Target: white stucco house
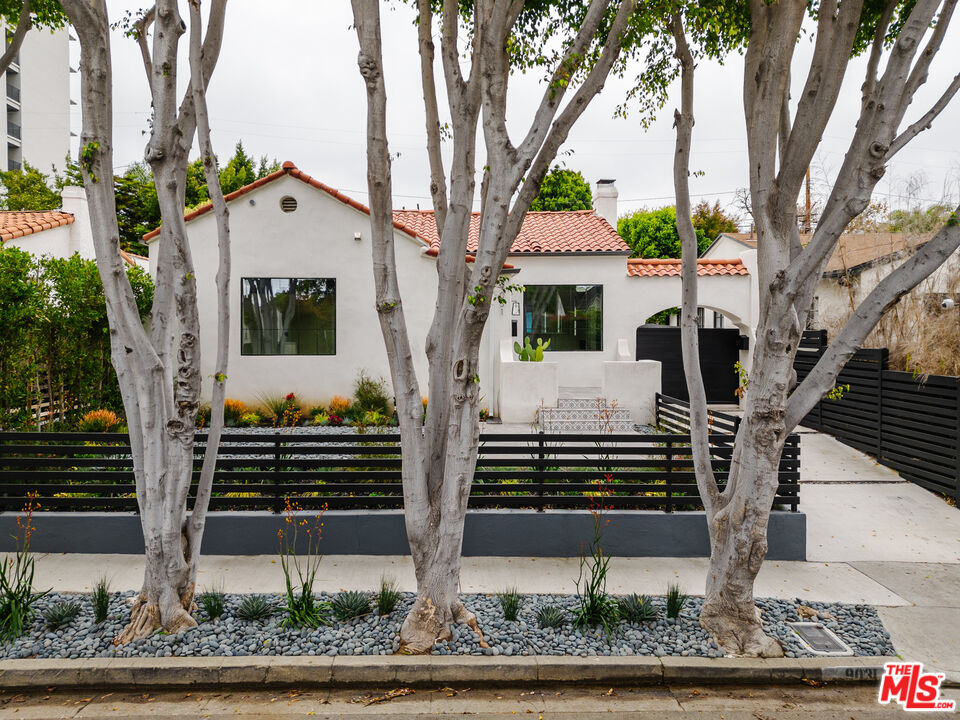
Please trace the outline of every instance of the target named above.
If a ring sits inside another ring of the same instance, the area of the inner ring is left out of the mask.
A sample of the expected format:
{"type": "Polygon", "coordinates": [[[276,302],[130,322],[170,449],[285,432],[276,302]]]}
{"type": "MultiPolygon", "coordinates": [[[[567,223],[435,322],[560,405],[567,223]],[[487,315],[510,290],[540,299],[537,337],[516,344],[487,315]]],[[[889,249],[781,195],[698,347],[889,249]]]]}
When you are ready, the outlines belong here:
{"type": "MultiPolygon", "coordinates": [[[[4,247],[17,247],[38,257],[45,256],[67,258],[76,253],[84,259],[95,260],[95,253],[85,191],[83,187],[65,186],[61,194],[61,209],[49,211],[0,211],[0,244],[4,247]]],[[[144,269],[148,268],[148,258],[122,251],[123,258],[131,266],[136,265],[144,269]]]]}
{"type": "MultiPolygon", "coordinates": [[[[231,302],[232,327],[228,396],[255,404],[260,396],[294,392],[307,403],[326,403],[334,395],[350,395],[358,372],[389,378],[386,354],[375,309],[368,208],[285,162],[282,169],[230,194],[232,259],[231,302]]],[[[525,289],[508,295],[506,305],[494,304],[482,341],[480,379],[483,406],[506,421],[530,421],[539,404],[556,405],[558,388],[582,388],[614,398],[637,415],[645,414],[659,385],[659,363],[638,362],[637,331],[651,315],[680,303],[679,261],[629,259],[630,250],[616,232],[616,190],[610,180],[599,186],[595,211],[529,213],[507,260],[512,281],[525,289]],[[527,337],[552,341],[544,363],[519,363],[512,350],[513,342],[527,337]]],[[[436,255],[440,243],[432,211],[398,210],[394,212],[395,252],[406,319],[421,383],[425,383],[427,366],[424,347],[436,300],[436,255]]],[[[701,262],[701,304],[724,313],[743,335],[750,337],[756,311],[751,288],[755,252],[701,262]]],[[[216,330],[215,274],[217,265],[216,222],[208,204],[185,215],[198,282],[205,395],[209,397],[216,330]]],[[[146,235],[152,272],[156,272],[158,229],[146,235]]],[[[475,250],[478,218],[475,214],[468,250],[475,250]]]]}

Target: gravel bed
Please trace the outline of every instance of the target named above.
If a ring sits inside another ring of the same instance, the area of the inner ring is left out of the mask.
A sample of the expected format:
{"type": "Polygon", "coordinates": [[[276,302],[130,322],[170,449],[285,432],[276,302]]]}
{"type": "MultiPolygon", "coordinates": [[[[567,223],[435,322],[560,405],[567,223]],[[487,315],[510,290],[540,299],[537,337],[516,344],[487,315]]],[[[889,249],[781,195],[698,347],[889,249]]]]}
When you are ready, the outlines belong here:
{"type": "MultiPolygon", "coordinates": [[[[39,600],[31,633],[9,644],[0,645],[0,658],[68,658],[156,656],[340,655],[388,655],[397,650],[399,628],[414,596],[406,592],[394,612],[384,618],[375,614],[312,631],[280,628],[281,611],[264,624],[242,621],[234,615],[243,595],[227,594],[225,614],[217,621],[209,621],[201,610],[196,613],[199,627],[175,636],[160,634],[121,646],[113,646],[111,640],[124,626],[130,613],[127,601],[135,592],[113,593],[108,621],[95,625],[89,595],[52,593],[39,600]],[[42,610],[60,601],[78,601],[82,606],[78,617],[63,630],[49,631],[43,627],[42,610]]],[[[679,619],[665,619],[663,597],[651,598],[660,612],[657,621],[639,624],[622,623],[610,639],[600,630],[583,633],[568,623],[557,629],[540,629],[535,618],[538,607],[556,605],[570,609],[577,604],[575,595],[526,595],[518,622],[505,621],[497,596],[463,595],[464,604],[476,613],[490,648],[481,648],[475,633],[462,626],[455,626],[453,640],[436,644],[433,655],[572,655],[719,656],[723,655],[696,621],[703,599],[690,597],[679,619]]],[[[852,647],[856,655],[874,656],[895,654],[889,635],[871,606],[805,602],[810,607],[825,614],[819,619],[852,647]]],[[[785,623],[799,620],[796,609],[800,601],[758,599],[765,630],[782,640],[787,658],[807,656],[798,638],[785,623]]],[[[264,595],[278,606],[283,602],[281,595],[264,595]]],[[[319,599],[329,601],[332,596],[320,592],[319,599]]]]}

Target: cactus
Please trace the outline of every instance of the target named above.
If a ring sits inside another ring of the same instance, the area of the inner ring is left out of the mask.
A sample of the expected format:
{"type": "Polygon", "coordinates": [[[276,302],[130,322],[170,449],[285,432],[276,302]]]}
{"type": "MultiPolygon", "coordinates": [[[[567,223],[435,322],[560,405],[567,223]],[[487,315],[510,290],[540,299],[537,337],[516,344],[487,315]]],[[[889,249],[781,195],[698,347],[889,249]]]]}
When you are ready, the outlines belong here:
{"type": "Polygon", "coordinates": [[[549,346],[551,341],[548,339],[546,343],[543,342],[542,338],[538,338],[536,347],[533,347],[529,337],[525,337],[525,346],[521,347],[520,342],[514,342],[514,349],[517,354],[520,361],[542,362],[544,357],[544,352],[549,346]]]}

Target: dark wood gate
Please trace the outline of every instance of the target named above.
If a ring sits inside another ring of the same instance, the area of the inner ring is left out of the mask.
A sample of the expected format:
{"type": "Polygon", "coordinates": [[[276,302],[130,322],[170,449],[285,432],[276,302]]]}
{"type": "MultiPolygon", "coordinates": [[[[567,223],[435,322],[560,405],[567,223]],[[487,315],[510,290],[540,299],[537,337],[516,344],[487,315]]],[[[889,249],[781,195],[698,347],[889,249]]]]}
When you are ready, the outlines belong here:
{"type": "MultiPolygon", "coordinates": [[[[734,367],[739,358],[739,329],[716,329],[700,328],[699,333],[699,347],[700,363],[708,402],[720,403],[737,402],[735,391],[740,383],[734,367]]],[[[636,356],[638,360],[657,360],[661,362],[662,394],[683,400],[689,400],[682,360],[681,332],[679,327],[644,325],[636,329],[636,356]]]]}

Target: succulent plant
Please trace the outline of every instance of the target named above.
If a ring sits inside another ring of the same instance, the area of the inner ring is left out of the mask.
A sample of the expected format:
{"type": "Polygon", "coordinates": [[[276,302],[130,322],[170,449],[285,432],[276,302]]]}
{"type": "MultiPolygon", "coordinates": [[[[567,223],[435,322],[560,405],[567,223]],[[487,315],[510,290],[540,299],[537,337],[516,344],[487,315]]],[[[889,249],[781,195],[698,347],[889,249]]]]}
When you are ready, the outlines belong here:
{"type": "Polygon", "coordinates": [[[339,593],[330,603],[330,608],[336,620],[345,621],[368,614],[372,611],[371,599],[367,593],[358,591],[349,591],[339,593]]]}
{"type": "Polygon", "coordinates": [[[537,613],[538,624],[543,628],[556,628],[561,626],[566,622],[567,616],[566,612],[562,608],[552,605],[541,607],[537,613]]]}
{"type": "Polygon", "coordinates": [[[198,603],[203,609],[207,616],[211,620],[215,620],[222,616],[225,609],[225,596],[223,591],[218,589],[208,590],[201,593],[198,598],[198,603]]]}
{"type": "Polygon", "coordinates": [[[675,584],[671,584],[668,588],[666,599],[666,614],[668,618],[677,618],[686,602],[688,597],[681,589],[679,585],[675,584]]]}
{"type": "Polygon", "coordinates": [[[56,630],[61,628],[73,621],[79,613],[81,608],[79,603],[70,601],[72,602],[59,602],[47,608],[43,613],[43,618],[45,627],[50,630],[56,630]]]}
{"type": "Polygon", "coordinates": [[[276,610],[275,606],[261,595],[248,595],[242,600],[236,611],[236,615],[239,619],[250,622],[261,622],[273,615],[276,610]]]}
{"type": "Polygon", "coordinates": [[[93,605],[95,622],[99,624],[106,620],[109,612],[110,595],[109,588],[109,582],[106,577],[101,577],[94,587],[91,600],[93,605]]]}
{"type": "Polygon", "coordinates": [[[376,597],[376,605],[378,614],[382,616],[390,614],[395,608],[402,596],[401,592],[396,587],[395,581],[391,578],[382,577],[379,591],[376,597]]]}
{"type": "Polygon", "coordinates": [[[509,588],[498,594],[498,598],[502,607],[505,620],[510,621],[517,621],[519,610],[522,604],[522,596],[517,592],[516,588],[509,588]]]}
{"type": "Polygon", "coordinates": [[[542,362],[544,358],[544,352],[550,345],[551,341],[549,338],[545,344],[541,338],[538,338],[536,347],[532,346],[529,336],[524,339],[524,346],[521,346],[519,342],[514,342],[514,349],[517,354],[520,361],[542,362]]]}
{"type": "Polygon", "coordinates": [[[619,598],[618,603],[619,614],[621,619],[628,622],[636,623],[656,620],[658,612],[646,595],[641,595],[633,594],[619,598]]]}

